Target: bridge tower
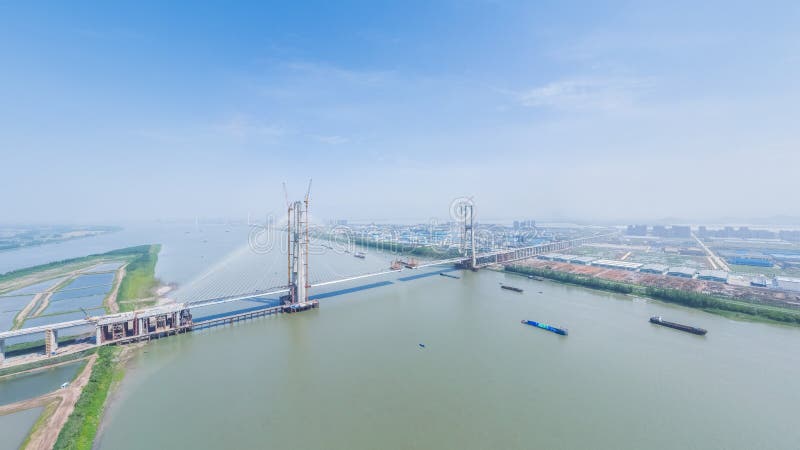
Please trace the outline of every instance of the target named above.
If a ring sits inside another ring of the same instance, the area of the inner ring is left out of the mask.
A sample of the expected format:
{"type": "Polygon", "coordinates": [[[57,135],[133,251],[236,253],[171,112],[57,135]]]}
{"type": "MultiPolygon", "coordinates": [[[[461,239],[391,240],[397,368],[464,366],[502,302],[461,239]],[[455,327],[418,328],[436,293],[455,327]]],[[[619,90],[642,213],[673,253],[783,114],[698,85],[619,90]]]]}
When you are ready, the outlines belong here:
{"type": "Polygon", "coordinates": [[[304,201],[287,202],[288,212],[287,238],[288,242],[287,261],[289,294],[283,298],[285,303],[294,304],[308,302],[308,290],[310,286],[308,276],[309,231],[308,212],[311,181],[309,185],[304,201]]]}
{"type": "Polygon", "coordinates": [[[477,266],[475,246],[474,225],[474,206],[471,201],[460,204],[458,213],[463,222],[461,237],[461,253],[468,257],[468,259],[465,263],[466,268],[473,270],[477,270],[477,266]]]}

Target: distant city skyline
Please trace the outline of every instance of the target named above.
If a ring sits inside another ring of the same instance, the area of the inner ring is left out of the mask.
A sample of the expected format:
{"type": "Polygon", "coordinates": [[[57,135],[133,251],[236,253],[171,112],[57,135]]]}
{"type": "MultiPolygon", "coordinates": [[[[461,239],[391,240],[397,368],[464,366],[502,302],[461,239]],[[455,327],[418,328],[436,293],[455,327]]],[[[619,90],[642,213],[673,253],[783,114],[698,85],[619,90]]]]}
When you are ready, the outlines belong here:
{"type": "Polygon", "coordinates": [[[203,217],[237,217],[283,211],[282,180],[288,183],[290,196],[299,198],[311,177],[313,217],[396,220],[445,216],[450,200],[474,195],[480,220],[535,219],[630,223],[674,217],[701,223],[727,218],[800,217],[800,205],[790,199],[800,188],[800,141],[796,129],[800,96],[800,5],[789,1],[764,5],[723,2],[648,4],[617,2],[574,4],[502,1],[412,2],[392,3],[248,3],[205,5],[146,3],[5,3],[0,6],[0,103],[3,212],[0,223],[116,223],[124,221],[203,217]]]}

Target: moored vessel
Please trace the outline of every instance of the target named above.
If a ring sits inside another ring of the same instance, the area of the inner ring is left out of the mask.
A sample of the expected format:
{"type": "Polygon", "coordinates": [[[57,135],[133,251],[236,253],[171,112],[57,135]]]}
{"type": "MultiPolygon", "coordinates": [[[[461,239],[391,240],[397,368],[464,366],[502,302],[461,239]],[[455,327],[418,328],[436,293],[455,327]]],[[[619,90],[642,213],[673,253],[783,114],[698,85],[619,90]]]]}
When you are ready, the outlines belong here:
{"type": "Polygon", "coordinates": [[[516,287],[508,285],[501,284],[500,287],[503,289],[521,293],[523,292],[523,289],[516,287]]]}
{"type": "Polygon", "coordinates": [[[654,316],[649,319],[651,323],[675,329],[687,332],[698,335],[704,335],[708,332],[705,329],[682,324],[680,324],[663,320],[660,316],[654,316]]]}

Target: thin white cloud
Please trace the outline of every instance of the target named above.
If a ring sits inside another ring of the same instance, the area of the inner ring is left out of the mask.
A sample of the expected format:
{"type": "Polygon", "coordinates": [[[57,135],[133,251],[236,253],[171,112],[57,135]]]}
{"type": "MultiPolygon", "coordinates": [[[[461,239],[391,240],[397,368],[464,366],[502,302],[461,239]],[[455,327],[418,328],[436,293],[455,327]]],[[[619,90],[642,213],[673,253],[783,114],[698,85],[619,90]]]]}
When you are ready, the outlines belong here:
{"type": "Polygon", "coordinates": [[[330,135],[326,136],[314,136],[314,139],[322,143],[333,145],[345,144],[351,141],[347,138],[342,136],[334,135],[330,135]]]}
{"type": "Polygon", "coordinates": [[[225,121],[212,127],[219,133],[239,139],[258,138],[258,137],[275,138],[285,136],[289,131],[285,128],[278,125],[261,121],[255,120],[245,115],[237,114],[225,121]]]}
{"type": "Polygon", "coordinates": [[[604,110],[615,110],[627,108],[634,105],[638,96],[652,84],[648,80],[636,78],[587,78],[570,78],[552,82],[518,93],[517,98],[520,104],[529,107],[542,107],[573,111],[604,110]]]}

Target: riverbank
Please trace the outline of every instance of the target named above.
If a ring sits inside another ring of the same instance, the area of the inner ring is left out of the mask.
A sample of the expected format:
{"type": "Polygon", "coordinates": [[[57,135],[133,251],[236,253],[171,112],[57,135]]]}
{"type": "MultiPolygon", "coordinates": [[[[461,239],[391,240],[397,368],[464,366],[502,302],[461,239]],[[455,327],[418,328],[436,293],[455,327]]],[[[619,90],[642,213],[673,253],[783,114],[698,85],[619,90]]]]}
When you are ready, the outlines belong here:
{"type": "Polygon", "coordinates": [[[155,276],[155,269],[161,247],[160,243],[148,246],[147,251],[142,251],[125,266],[125,275],[121,279],[115,298],[119,311],[124,312],[147,307],[155,305],[157,300],[154,296],[159,283],[155,276]]]}
{"type": "Polygon", "coordinates": [[[122,378],[122,374],[119,355],[126,351],[130,351],[129,347],[103,347],[98,350],[96,360],[93,365],[91,372],[70,415],[61,428],[52,448],[57,449],[91,449],[94,441],[112,382],[122,378]]]}
{"type": "Polygon", "coordinates": [[[547,268],[529,267],[518,265],[506,265],[503,271],[529,276],[535,276],[563,283],[612,292],[648,297],[670,303],[678,304],[731,318],[752,321],[796,326],[800,326],[800,311],[774,306],[751,303],[740,300],[727,299],[701,293],[665,288],[659,288],[619,282],[568,273],[547,268]]]}

